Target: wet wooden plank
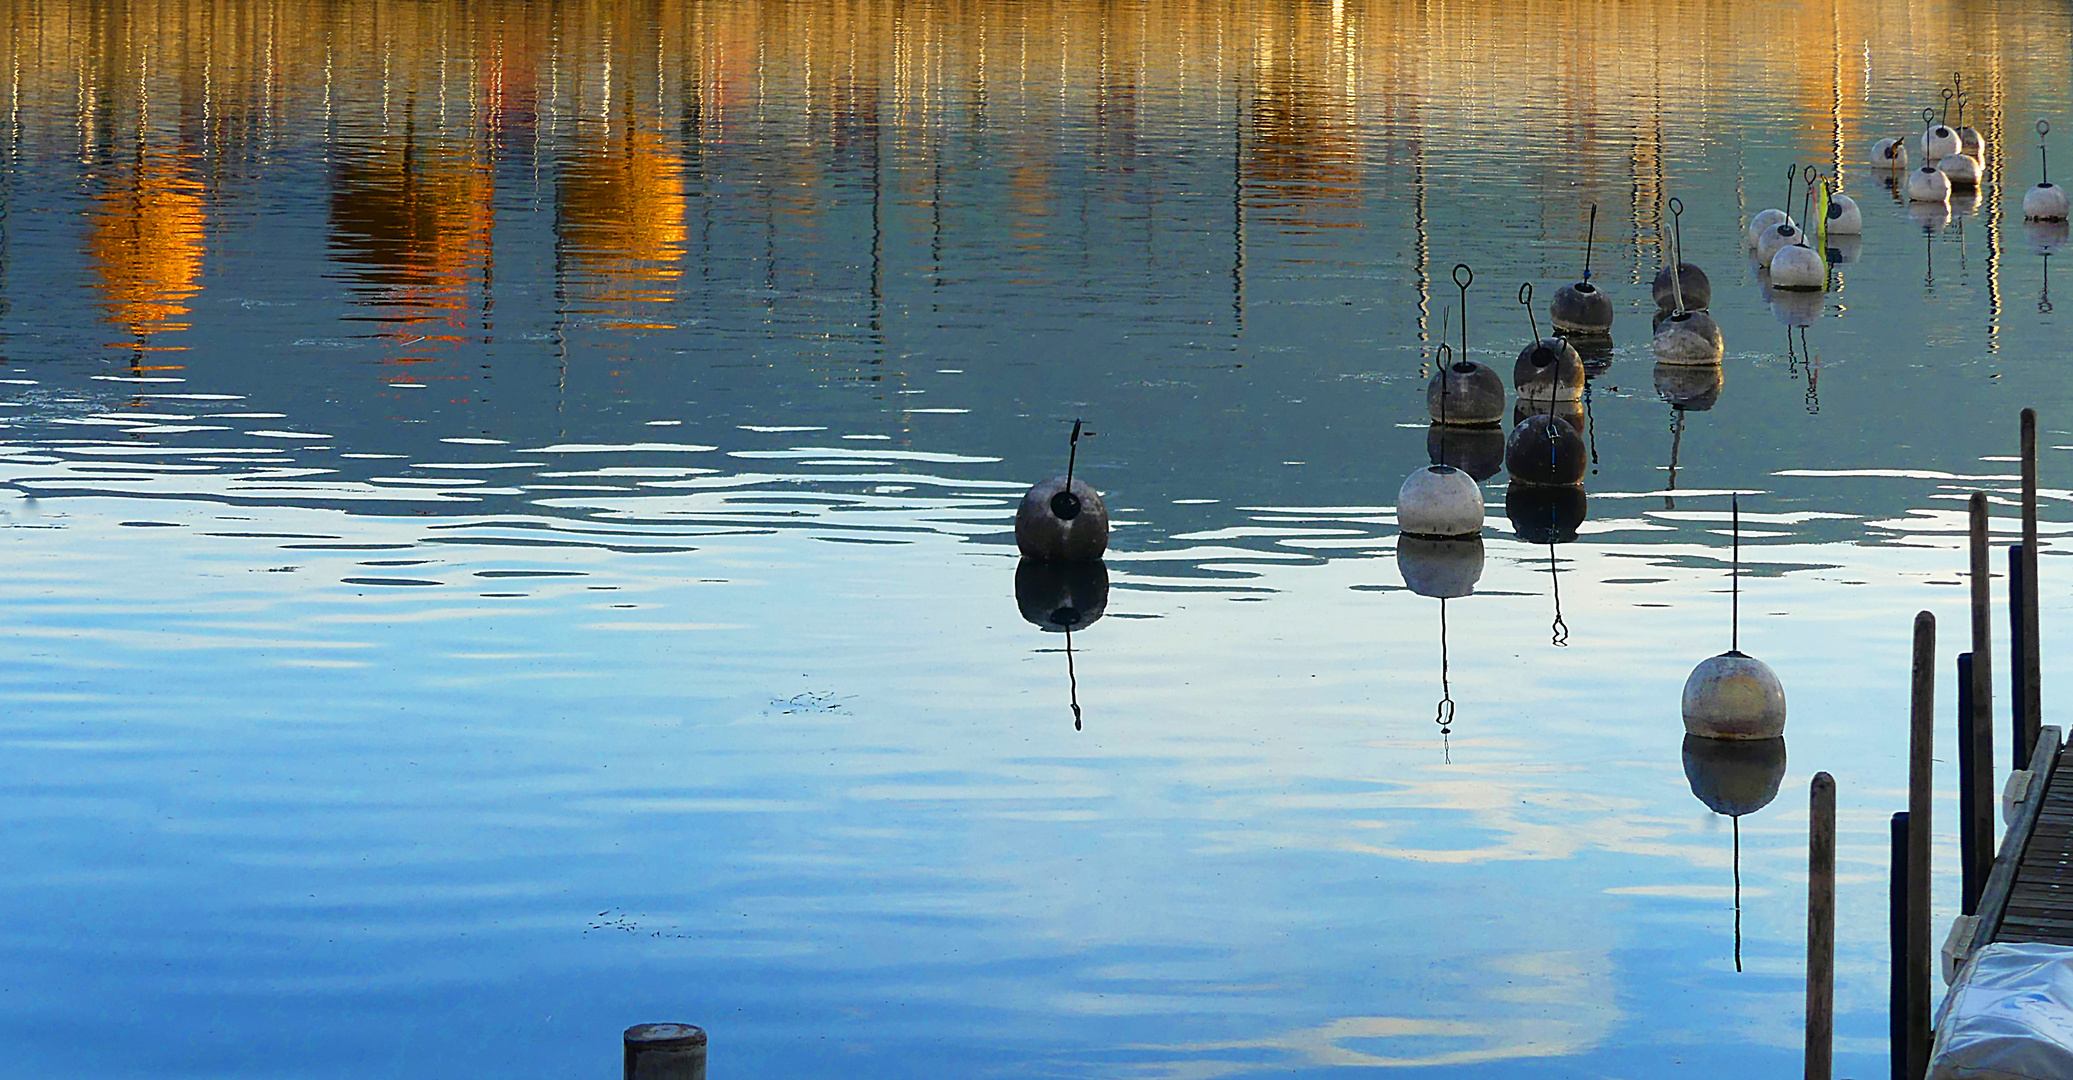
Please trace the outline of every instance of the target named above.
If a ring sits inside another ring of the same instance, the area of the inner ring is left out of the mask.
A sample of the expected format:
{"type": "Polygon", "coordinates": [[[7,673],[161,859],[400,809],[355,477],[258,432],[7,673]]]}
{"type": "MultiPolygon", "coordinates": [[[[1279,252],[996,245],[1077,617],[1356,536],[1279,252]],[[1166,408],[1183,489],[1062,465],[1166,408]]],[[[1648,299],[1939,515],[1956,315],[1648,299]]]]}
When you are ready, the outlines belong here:
{"type": "Polygon", "coordinates": [[[1977,907],[1979,923],[1968,954],[1995,940],[2073,943],[2073,769],[2058,770],[2063,733],[2056,726],[2042,727],[2030,764],[2035,777],[2030,792],[2007,829],[1977,907]]]}

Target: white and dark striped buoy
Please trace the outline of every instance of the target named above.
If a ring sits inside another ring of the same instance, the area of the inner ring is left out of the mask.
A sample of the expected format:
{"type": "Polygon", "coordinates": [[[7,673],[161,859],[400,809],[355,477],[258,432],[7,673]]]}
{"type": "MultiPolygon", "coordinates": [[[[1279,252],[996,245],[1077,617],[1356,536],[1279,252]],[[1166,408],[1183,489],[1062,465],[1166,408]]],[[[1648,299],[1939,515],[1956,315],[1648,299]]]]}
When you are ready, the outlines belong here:
{"type": "Polygon", "coordinates": [[[1079,561],[1099,559],[1105,553],[1110,529],[1109,515],[1101,495],[1075,475],[1077,443],[1083,435],[1083,421],[1075,420],[1070,441],[1068,471],[1064,476],[1052,477],[1033,486],[1022,499],[1015,518],[1015,535],[1019,551],[1028,558],[1050,561],[1079,561]]]}
{"type": "Polygon", "coordinates": [[[2026,193],[2023,203],[2025,221],[2046,222],[2064,222],[2069,218],[2069,201],[2064,189],[2052,184],[2048,178],[2048,156],[2043,139],[2049,132],[2049,123],[2041,118],[2036,123],[2035,128],[2040,138],[2039,145],[2041,180],[2026,193]]]}
{"type": "Polygon", "coordinates": [[[1551,318],[1556,330],[1575,334],[1602,335],[1609,333],[1614,317],[1614,310],[1610,299],[1590,281],[1590,260],[1595,237],[1595,221],[1597,210],[1595,203],[1591,206],[1582,279],[1558,289],[1551,303],[1551,318]]]}

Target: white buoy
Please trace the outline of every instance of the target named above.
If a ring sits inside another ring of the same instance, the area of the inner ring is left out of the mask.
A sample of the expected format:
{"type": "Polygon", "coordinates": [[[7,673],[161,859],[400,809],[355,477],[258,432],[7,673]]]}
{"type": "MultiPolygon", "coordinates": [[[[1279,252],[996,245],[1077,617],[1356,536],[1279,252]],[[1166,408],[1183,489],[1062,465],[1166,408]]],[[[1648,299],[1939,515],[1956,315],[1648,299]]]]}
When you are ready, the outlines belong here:
{"type": "Polygon", "coordinates": [[[2045,145],[2042,140],[2049,132],[2049,123],[2041,119],[2034,125],[2039,136],[2041,181],[2026,193],[2023,204],[2024,217],[2028,221],[2052,222],[2067,221],[2069,214],[2069,200],[2063,189],[2052,184],[2048,178],[2048,158],[2045,145]]]}
{"type": "Polygon", "coordinates": [[[1711,365],[1720,363],[1724,350],[1723,336],[1715,320],[1706,312],[1687,311],[1667,317],[1651,342],[1651,351],[1660,363],[1672,365],[1711,365]]]}
{"type": "Polygon", "coordinates": [[[1831,236],[1857,236],[1863,232],[1862,210],[1854,199],[1839,191],[1832,191],[1829,196],[1829,206],[1825,226],[1826,233],[1831,236]]]}
{"type": "Polygon", "coordinates": [[[1433,599],[1457,599],[1471,595],[1484,569],[1485,560],[1483,540],[1479,537],[1444,539],[1423,538],[1406,535],[1398,539],[1396,553],[1399,570],[1407,587],[1415,594],[1433,599]]]}
{"type": "Polygon", "coordinates": [[[1873,146],[1868,162],[1871,166],[1896,173],[1906,170],[1909,162],[1908,152],[1904,141],[1900,139],[1886,138],[1877,141],[1873,146]]]}
{"type": "Polygon", "coordinates": [[[1975,128],[1968,126],[1961,126],[1955,129],[1959,144],[1959,153],[1972,158],[1983,163],[1985,150],[1983,137],[1975,128]]]}
{"type": "Polygon", "coordinates": [[[1786,702],[1781,682],[1766,664],[1739,651],[1739,499],[1733,505],[1731,584],[1733,599],[1730,651],[1701,661],[1688,678],[1682,694],[1682,713],[1687,733],[1707,738],[1744,740],[1782,738],[1786,721],[1786,702]]]}
{"type": "Polygon", "coordinates": [[[1910,202],[1931,203],[1947,203],[1951,194],[1951,182],[1947,175],[1934,166],[1926,165],[1910,173],[1907,185],[1907,197],[1910,202]]]}
{"type": "Polygon", "coordinates": [[[1750,247],[1755,247],[1764,233],[1771,228],[1782,223],[1790,223],[1790,217],[1785,211],[1773,208],[1760,211],[1751,218],[1746,234],[1746,244],[1750,247]]]}
{"type": "Polygon", "coordinates": [[[1414,471],[1400,488],[1397,501],[1397,516],[1400,532],[1408,536],[1444,539],[1479,535],[1483,523],[1485,510],[1480,488],[1467,474],[1450,466],[1432,465],[1414,471]]]}
{"type": "Polygon", "coordinates": [[[2041,182],[2026,193],[2023,203],[2023,215],[2026,220],[2048,222],[2067,221],[2069,216],[2069,201],[2064,189],[2047,182],[2041,182]]]}
{"type": "Polygon", "coordinates": [[[1960,190],[1976,188],[1980,182],[1981,174],[1980,164],[1974,159],[1964,154],[1955,154],[1944,157],[1938,164],[1937,168],[1948,178],[1953,189],[1960,190]]]}
{"type": "Polygon", "coordinates": [[[1761,264],[1768,265],[1780,250],[1801,242],[1802,232],[1795,223],[1789,219],[1766,230],[1760,238],[1756,246],[1756,257],[1761,264]]]}
{"type": "Polygon", "coordinates": [[[1018,548],[1025,557],[1049,561],[1080,561],[1098,559],[1105,553],[1109,531],[1109,515],[1101,495],[1089,485],[1073,476],[1077,444],[1083,432],[1082,422],[1076,419],[1071,438],[1067,475],[1051,478],[1036,484],[1023,496],[1013,524],[1018,548]]]}
{"type": "Polygon", "coordinates": [[[1827,281],[1826,265],[1819,254],[1803,243],[1781,248],[1775,255],[1770,266],[1771,285],[1775,289],[1799,291],[1806,290],[1818,291],[1825,288],[1827,281]]]}
{"type": "Polygon", "coordinates": [[[1937,162],[1943,158],[1960,152],[1960,146],[1955,130],[1938,123],[1926,131],[1920,142],[1919,147],[1925,162],[1937,162]]]}
{"type": "Polygon", "coordinates": [[[1682,695],[1682,713],[1687,733],[1707,738],[1747,740],[1781,738],[1786,724],[1786,702],[1781,682],[1766,664],[1743,653],[1732,650],[1701,662],[1689,676],[1682,695]]]}

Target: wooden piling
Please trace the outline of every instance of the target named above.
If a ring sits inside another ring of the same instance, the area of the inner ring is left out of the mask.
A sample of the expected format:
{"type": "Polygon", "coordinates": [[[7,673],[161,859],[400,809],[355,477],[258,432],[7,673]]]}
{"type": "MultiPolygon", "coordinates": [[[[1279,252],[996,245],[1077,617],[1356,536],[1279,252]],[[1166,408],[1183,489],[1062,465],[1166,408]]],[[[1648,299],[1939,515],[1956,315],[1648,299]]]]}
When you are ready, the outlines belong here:
{"type": "Polygon", "coordinates": [[[1988,874],[1994,871],[1994,653],[1994,564],[1987,544],[1986,491],[1972,491],[1970,504],[1971,532],[1971,673],[1963,685],[1971,687],[1970,728],[1958,757],[1971,751],[1971,768],[1959,767],[1959,832],[1970,828],[1973,847],[1962,863],[1966,897],[1977,905],[1988,874]],[[1966,790],[1979,790],[1979,798],[1964,798],[1966,790]]]}
{"type": "Polygon", "coordinates": [[[624,1080],[705,1080],[708,1034],[692,1024],[652,1023],[630,1026],[624,1033],[624,1080]]]}
{"type": "Polygon", "coordinates": [[[1961,850],[1961,913],[1973,916],[1991,870],[1994,854],[1993,835],[1994,789],[1992,784],[1991,739],[1987,739],[1984,757],[1978,731],[1981,719],[1972,700],[1973,655],[1962,652],[1957,658],[1959,814],[1961,850]]]}
{"type": "Polygon", "coordinates": [[[2017,543],[2009,548],[2009,578],[2008,599],[2011,652],[2010,670],[2011,708],[2011,769],[2019,771],[2027,768],[2030,751],[2027,736],[2030,726],[2026,713],[2028,698],[2026,683],[2026,623],[2024,608],[2026,599],[2025,546],[2017,543]]]}
{"type": "Polygon", "coordinates": [[[1911,838],[1908,812],[1894,813],[1890,820],[1889,931],[1889,1055],[1891,1080],[1912,1080],[1908,1071],[1908,947],[1909,925],[1907,900],[1909,873],[1908,861],[1911,838]]]}
{"type": "Polygon", "coordinates": [[[1835,931],[1835,900],[1836,784],[1826,771],[1815,774],[1810,786],[1809,870],[1807,933],[1807,969],[1804,1080],[1832,1080],[1835,931]]]}
{"type": "Polygon", "coordinates": [[[2021,415],[2022,501],[2022,534],[2024,577],[2022,585],[2024,599],[2022,652],[2012,655],[2010,663],[2022,665],[2023,673],[2024,758],[2026,762],[2036,742],[2041,716],[2041,656],[2038,607],[2039,577],[2037,417],[2035,409],[2025,408],[2021,415]]]}
{"type": "Polygon", "coordinates": [[[1905,958],[1904,1045],[1908,1080],[1920,1080],[1926,1073],[1930,1034],[1931,958],[1930,900],[1930,854],[1934,684],[1935,618],[1925,610],[1915,618],[1912,667],[1906,899],[1905,958]]]}

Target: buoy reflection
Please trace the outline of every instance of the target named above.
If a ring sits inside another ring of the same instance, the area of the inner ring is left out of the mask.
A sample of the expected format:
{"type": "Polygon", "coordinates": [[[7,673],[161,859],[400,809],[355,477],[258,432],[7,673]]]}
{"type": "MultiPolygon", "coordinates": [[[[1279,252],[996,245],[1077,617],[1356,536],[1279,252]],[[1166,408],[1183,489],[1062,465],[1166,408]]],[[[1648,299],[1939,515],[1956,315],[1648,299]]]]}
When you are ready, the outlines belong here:
{"type": "Polygon", "coordinates": [[[1025,558],[1019,561],[1015,577],[1015,595],[1022,618],[1046,632],[1064,633],[1070,701],[1075,730],[1083,730],[1082,710],[1078,701],[1072,635],[1075,630],[1083,630],[1103,617],[1109,593],[1109,577],[1103,561],[1057,562],[1025,558]]]}

